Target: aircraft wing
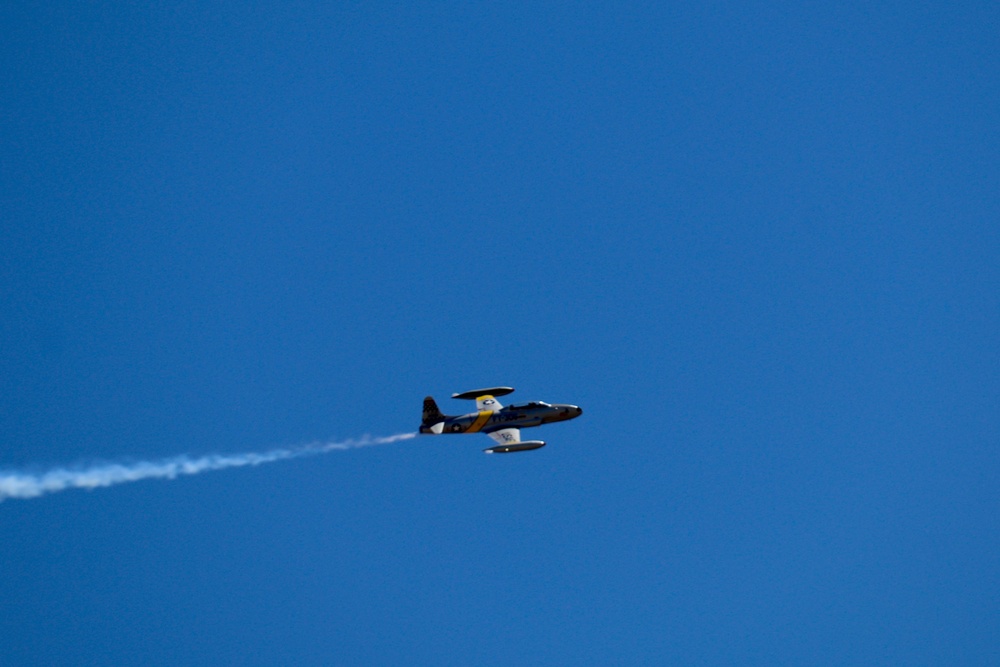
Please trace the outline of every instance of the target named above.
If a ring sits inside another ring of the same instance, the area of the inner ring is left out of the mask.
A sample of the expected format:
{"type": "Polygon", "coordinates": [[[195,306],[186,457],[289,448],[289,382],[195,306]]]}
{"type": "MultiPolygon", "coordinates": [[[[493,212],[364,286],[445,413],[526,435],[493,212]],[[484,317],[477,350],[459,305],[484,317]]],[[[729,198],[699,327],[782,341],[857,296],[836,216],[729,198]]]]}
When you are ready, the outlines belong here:
{"type": "Polygon", "coordinates": [[[504,428],[486,434],[499,444],[502,445],[516,444],[521,442],[520,437],[520,429],[516,428],[504,428]]]}
{"type": "Polygon", "coordinates": [[[483,395],[476,398],[477,410],[480,411],[498,411],[503,407],[495,397],[491,395],[483,395]]]}
{"type": "Polygon", "coordinates": [[[486,434],[495,440],[499,445],[515,445],[521,441],[521,429],[517,428],[503,428],[496,431],[492,431],[486,434]]]}
{"type": "Polygon", "coordinates": [[[545,442],[538,440],[521,441],[520,436],[520,429],[511,427],[489,432],[488,434],[497,444],[484,450],[485,453],[506,453],[527,451],[537,449],[545,446],[545,442]]]}

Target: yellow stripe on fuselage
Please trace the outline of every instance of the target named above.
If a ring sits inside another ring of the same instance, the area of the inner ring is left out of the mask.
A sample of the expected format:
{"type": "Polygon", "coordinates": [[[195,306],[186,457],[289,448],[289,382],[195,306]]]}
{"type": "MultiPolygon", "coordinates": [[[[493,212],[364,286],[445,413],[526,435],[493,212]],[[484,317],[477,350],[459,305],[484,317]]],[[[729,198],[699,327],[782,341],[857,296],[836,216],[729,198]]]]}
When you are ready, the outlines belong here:
{"type": "Polygon", "coordinates": [[[482,427],[486,424],[493,412],[491,411],[480,411],[478,416],[471,426],[467,429],[466,433],[472,433],[479,432],[482,427]]]}

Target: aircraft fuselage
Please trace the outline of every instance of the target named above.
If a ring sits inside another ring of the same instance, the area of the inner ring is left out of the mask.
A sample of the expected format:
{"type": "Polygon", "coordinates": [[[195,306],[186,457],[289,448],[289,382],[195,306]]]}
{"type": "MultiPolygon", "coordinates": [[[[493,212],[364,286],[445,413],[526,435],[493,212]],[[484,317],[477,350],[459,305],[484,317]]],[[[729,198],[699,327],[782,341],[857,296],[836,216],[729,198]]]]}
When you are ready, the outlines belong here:
{"type": "Polygon", "coordinates": [[[524,404],[507,406],[497,411],[484,410],[453,417],[446,417],[440,430],[433,430],[429,424],[420,427],[420,433],[471,433],[480,432],[487,433],[508,428],[526,428],[575,418],[582,414],[582,409],[577,406],[568,404],[548,404],[541,401],[524,404]]]}

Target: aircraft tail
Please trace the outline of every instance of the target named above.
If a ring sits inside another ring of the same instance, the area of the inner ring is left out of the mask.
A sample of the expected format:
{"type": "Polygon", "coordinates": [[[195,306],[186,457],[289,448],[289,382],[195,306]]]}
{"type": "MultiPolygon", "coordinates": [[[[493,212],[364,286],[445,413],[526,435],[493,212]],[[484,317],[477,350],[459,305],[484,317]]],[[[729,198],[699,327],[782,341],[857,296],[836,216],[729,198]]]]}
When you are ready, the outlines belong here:
{"type": "Polygon", "coordinates": [[[445,420],[446,416],[439,409],[433,397],[428,396],[424,399],[422,417],[422,424],[425,426],[430,426],[445,420]]]}

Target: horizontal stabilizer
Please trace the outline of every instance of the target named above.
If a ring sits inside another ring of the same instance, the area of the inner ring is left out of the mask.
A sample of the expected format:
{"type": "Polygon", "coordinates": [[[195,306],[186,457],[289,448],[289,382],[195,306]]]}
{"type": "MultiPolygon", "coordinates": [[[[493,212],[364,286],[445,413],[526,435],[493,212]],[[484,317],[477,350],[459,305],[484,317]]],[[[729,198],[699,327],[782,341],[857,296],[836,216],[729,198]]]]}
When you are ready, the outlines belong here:
{"type": "Polygon", "coordinates": [[[497,445],[483,450],[487,454],[499,453],[511,453],[538,449],[546,445],[545,441],[526,441],[510,444],[497,445]]]}
{"type": "Polygon", "coordinates": [[[453,394],[451,398],[458,399],[467,399],[474,400],[481,396],[503,396],[511,393],[515,390],[510,387],[492,387],[453,394]]]}

